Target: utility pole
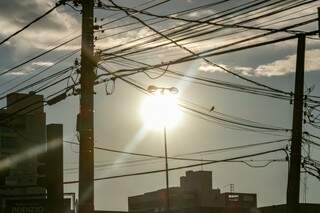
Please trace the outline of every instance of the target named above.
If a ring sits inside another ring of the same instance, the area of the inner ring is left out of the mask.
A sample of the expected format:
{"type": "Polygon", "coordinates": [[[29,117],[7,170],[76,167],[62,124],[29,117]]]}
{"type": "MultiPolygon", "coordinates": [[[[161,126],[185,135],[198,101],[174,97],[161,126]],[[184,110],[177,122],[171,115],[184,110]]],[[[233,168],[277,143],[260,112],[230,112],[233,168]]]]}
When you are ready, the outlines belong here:
{"type": "Polygon", "coordinates": [[[94,106],[94,84],[95,76],[94,69],[95,65],[94,52],[94,47],[93,26],[94,20],[93,16],[94,12],[94,0],[81,0],[82,8],[82,30],[81,53],[81,67],[80,74],[81,72],[80,83],[81,88],[80,95],[80,111],[77,122],[77,129],[80,134],[79,172],[79,213],[94,213],[94,181],[93,183],[94,175],[94,152],[93,148],[94,136],[94,116],[93,112],[94,106]]]}
{"type": "Polygon", "coordinates": [[[304,73],[305,51],[305,35],[301,33],[298,37],[297,57],[296,62],[295,87],[294,100],[293,116],[292,129],[292,137],[291,146],[290,163],[288,179],[287,194],[287,213],[299,212],[300,179],[301,157],[302,131],[303,108],[304,84],[304,73]]]}

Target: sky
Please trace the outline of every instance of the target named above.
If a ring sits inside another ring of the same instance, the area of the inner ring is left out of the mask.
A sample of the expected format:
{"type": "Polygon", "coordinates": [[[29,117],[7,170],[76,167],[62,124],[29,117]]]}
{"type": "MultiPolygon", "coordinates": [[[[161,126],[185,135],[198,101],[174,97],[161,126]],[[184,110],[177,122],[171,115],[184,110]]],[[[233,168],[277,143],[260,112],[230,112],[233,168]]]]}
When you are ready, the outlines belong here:
{"type": "MultiPolygon", "coordinates": [[[[163,131],[152,131],[145,128],[141,114],[141,105],[147,96],[142,92],[117,78],[114,89],[110,95],[111,83],[97,85],[95,89],[95,146],[118,150],[156,155],[164,155],[163,131]]],[[[289,101],[227,90],[194,83],[181,78],[175,78],[165,75],[157,79],[151,79],[142,73],[130,77],[145,88],[149,85],[169,87],[174,86],[179,89],[179,100],[205,110],[215,107],[213,114],[222,113],[273,126],[290,129],[292,120],[292,106],[289,101]]],[[[188,153],[290,138],[290,133],[282,132],[264,132],[233,129],[184,110],[182,118],[175,128],[168,129],[167,136],[169,157],[188,153]]],[[[209,58],[215,63],[250,79],[284,91],[293,92],[296,57],[297,39],[209,58]]],[[[81,14],[77,10],[65,4],[0,47],[0,73],[52,47],[81,34],[81,14]]],[[[274,162],[264,168],[252,168],[240,163],[223,163],[194,168],[194,170],[209,170],[213,172],[213,187],[225,192],[229,190],[228,185],[234,183],[236,192],[258,193],[258,206],[285,204],[288,167],[288,162],[274,162]]],[[[100,210],[127,210],[127,197],[133,196],[165,187],[165,173],[104,180],[95,182],[95,209],[100,210]]],[[[59,59],[80,48],[80,39],[74,41],[5,75],[0,76],[0,92],[2,96],[38,79],[73,65],[76,57],[80,57],[78,53],[45,72],[43,70],[49,67],[59,59]],[[23,84],[23,81],[38,72],[39,76],[23,84]]],[[[56,1],[36,0],[23,1],[15,0],[1,0],[0,5],[0,41],[52,7],[56,1]]],[[[164,161],[157,160],[126,164],[124,162],[143,158],[96,150],[95,155],[95,178],[160,169],[164,168],[164,161]]],[[[96,33],[97,39],[95,48],[100,50],[109,49],[118,44],[130,44],[131,40],[145,37],[154,33],[151,29],[135,24],[137,20],[126,17],[106,26],[111,29],[96,33]],[[112,36],[133,27],[141,26],[141,28],[112,36]]],[[[47,123],[62,123],[64,127],[64,140],[77,142],[76,119],[79,107],[79,96],[71,96],[56,105],[46,107],[47,123]]],[[[190,62],[169,66],[171,70],[208,79],[212,79],[253,86],[242,80],[200,60],[195,60],[190,62]]],[[[305,91],[313,87],[311,94],[317,96],[320,92],[320,42],[315,37],[307,38],[306,52],[305,91]]],[[[197,42],[192,38],[180,43],[193,51],[203,51],[235,41],[243,37],[255,35],[257,31],[248,31],[237,33],[239,29],[226,29],[224,33],[231,32],[230,36],[220,37],[219,31],[212,39],[197,42]]],[[[173,45],[130,57],[145,63],[156,64],[185,56],[187,53],[173,45]]],[[[146,11],[162,15],[172,14],[182,10],[214,2],[207,0],[172,0],[146,11]]],[[[286,147],[286,142],[245,149],[190,156],[195,158],[217,160],[269,150],[286,147]]],[[[78,179],[78,145],[64,144],[64,153],[65,181],[78,179]]],[[[320,6],[319,0],[273,17],[252,22],[250,26],[259,26],[265,22],[305,16],[309,18],[308,14],[316,14],[316,8],[320,6]]],[[[186,14],[184,18],[195,19],[214,14],[242,4],[256,2],[244,0],[238,1],[230,0],[225,3],[206,8],[186,14]]],[[[306,202],[319,203],[320,183],[316,178],[308,176],[306,190],[301,182],[301,202],[304,202],[306,192],[306,202]]],[[[101,9],[96,9],[97,25],[107,23],[117,18],[125,16],[124,12],[101,9]]],[[[154,4],[162,1],[132,0],[116,0],[117,5],[138,9],[154,4]]],[[[152,25],[157,31],[177,27],[184,22],[172,20],[152,25]]],[[[127,68],[125,64],[119,65],[122,61],[105,60],[104,66],[111,71],[127,68]]],[[[184,176],[185,170],[170,171],[170,186],[179,186],[179,176],[184,176]]],[[[284,153],[279,152],[270,155],[255,157],[249,159],[285,159],[284,153]]],[[[287,33],[280,33],[267,37],[263,37],[245,44],[252,44],[282,37],[287,33]]],[[[41,93],[46,96],[66,87],[67,83],[63,82],[41,93]]],[[[317,22],[295,29],[307,31],[317,29],[317,22]]],[[[292,22],[280,22],[272,26],[277,28],[301,21],[293,18],[292,22]]],[[[303,129],[319,136],[319,130],[305,124],[303,129]]],[[[319,148],[311,146],[311,156],[318,160],[319,148]]],[[[77,192],[77,185],[65,185],[65,192],[77,192]]],[[[181,166],[189,163],[170,160],[169,167],[181,166]]],[[[154,43],[144,45],[148,48],[156,43],[166,42],[166,39],[157,39],[154,43]]],[[[256,10],[243,16],[244,18],[261,11],[256,10]]],[[[150,18],[145,15],[136,15],[142,19],[150,18]]],[[[264,165],[260,161],[253,165],[264,165]]],[[[111,5],[107,0],[102,2],[111,5]]],[[[209,38],[210,34],[201,38],[209,38]]],[[[231,24],[237,20],[231,19],[231,24]]],[[[156,76],[152,71],[150,75],[156,76]]]]}

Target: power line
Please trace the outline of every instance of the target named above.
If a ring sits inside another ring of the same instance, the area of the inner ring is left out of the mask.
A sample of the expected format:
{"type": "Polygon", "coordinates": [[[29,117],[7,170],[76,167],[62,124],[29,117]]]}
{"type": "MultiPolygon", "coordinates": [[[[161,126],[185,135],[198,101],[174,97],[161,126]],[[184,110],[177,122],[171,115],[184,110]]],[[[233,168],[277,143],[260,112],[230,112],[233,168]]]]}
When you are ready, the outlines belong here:
{"type": "MultiPolygon", "coordinates": [[[[271,131],[282,131],[287,132],[291,130],[289,129],[275,127],[271,127],[255,125],[247,124],[242,122],[236,121],[234,121],[216,116],[208,114],[184,105],[183,104],[179,104],[180,107],[189,111],[205,117],[208,118],[221,122],[237,126],[242,126],[254,129],[266,130],[271,131]]],[[[116,78],[119,78],[129,84],[137,88],[147,94],[149,94],[149,92],[143,87],[134,83],[133,83],[126,79],[120,76],[115,75],[116,78]]],[[[103,70],[110,73],[104,66],[100,65],[98,67],[103,70]]]]}
{"type": "MultiPolygon", "coordinates": [[[[152,66],[153,69],[156,68],[183,63],[207,57],[210,57],[224,54],[243,50],[256,47],[267,45],[280,42],[297,38],[297,37],[298,36],[294,35],[292,36],[284,37],[279,39],[275,39],[270,41],[262,42],[251,45],[246,46],[227,50],[215,53],[211,53],[206,55],[202,55],[202,53],[198,53],[199,56],[190,58],[191,57],[184,57],[177,59],[153,65],[152,66]]],[[[148,67],[143,67],[131,69],[125,69],[125,71],[136,71],[140,70],[142,71],[146,71],[150,69],[149,65],[148,67]]],[[[305,33],[305,35],[313,35],[317,33],[319,31],[312,31],[305,33]]],[[[291,93],[285,92],[280,90],[279,92],[280,92],[291,95],[291,93]]]]}
{"type": "MultiPolygon", "coordinates": [[[[129,16],[137,20],[142,24],[151,30],[165,38],[175,45],[188,52],[193,56],[191,57],[198,57],[201,55],[198,53],[196,53],[187,48],[186,47],[179,44],[174,40],[152,27],[147,24],[139,18],[136,16],[128,12],[128,11],[114,3],[113,0],[109,0],[113,5],[124,12],[129,16]]],[[[264,87],[274,91],[281,92],[287,94],[286,92],[276,89],[273,88],[264,84],[257,82],[242,76],[228,69],[209,60],[205,57],[202,56],[201,59],[202,59],[207,63],[211,65],[215,66],[231,74],[244,80],[262,87],[264,87]]],[[[258,38],[262,36],[268,35],[277,32],[279,32],[279,30],[285,30],[289,28],[287,27],[280,29],[267,33],[257,36],[251,37],[250,39],[254,38],[258,38]]],[[[246,42],[249,39],[245,39],[246,42]]],[[[187,58],[191,56],[188,56],[184,58],[187,58]]],[[[300,26],[301,24],[297,25],[300,26]]]]}
{"type": "MultiPolygon", "coordinates": [[[[167,34],[167,36],[172,36],[178,33],[179,32],[186,31],[187,34],[188,32],[188,36],[184,38],[176,40],[176,42],[179,42],[183,40],[190,39],[195,37],[195,35],[192,36],[189,36],[191,28],[195,26],[198,26],[198,24],[190,25],[192,26],[181,29],[178,29],[182,26],[186,26],[188,24],[182,24],[184,25],[179,25],[176,27],[170,28],[166,30],[163,31],[163,32],[174,29],[175,31],[171,33],[167,34]]],[[[285,11],[282,8],[275,11],[272,11],[254,18],[243,20],[245,21],[240,21],[236,22],[236,24],[240,24],[250,22],[256,20],[257,20],[260,18],[269,16],[285,11]]],[[[155,47],[149,47],[141,50],[141,49],[135,52],[139,52],[144,51],[148,49],[153,49],[157,47],[164,46],[170,44],[171,42],[167,43],[166,43],[154,46],[155,47]]],[[[216,32],[225,28],[221,27],[220,28],[211,30],[209,32],[205,32],[201,34],[196,35],[197,36],[206,35],[210,33],[216,32]]],[[[290,9],[306,4],[310,3],[310,1],[309,2],[303,2],[299,4],[289,6],[288,9],[290,9]]],[[[221,17],[215,17],[208,20],[211,21],[221,17]]],[[[275,3],[284,2],[285,4],[285,1],[281,1],[283,0],[275,2],[271,4],[269,5],[271,5],[275,3]]],[[[203,20],[203,18],[199,19],[197,20],[203,20]]],[[[157,41],[157,39],[152,40],[155,41],[157,41]]],[[[246,12],[245,14],[247,16],[248,16],[246,12]]],[[[314,0],[311,1],[312,3],[314,0]]],[[[132,48],[131,46],[130,50],[132,48]]],[[[122,50],[121,50],[122,52],[124,51],[122,50]]],[[[240,11],[242,10],[241,8],[240,11]]]]}
{"type": "MultiPolygon", "coordinates": [[[[283,142],[288,141],[288,139],[284,139],[282,140],[268,141],[266,142],[237,146],[215,149],[181,154],[170,157],[167,158],[172,160],[189,161],[193,161],[204,162],[213,161],[209,159],[188,158],[184,158],[178,156],[183,156],[203,154],[207,154],[219,152],[236,150],[255,147],[256,146],[260,146],[283,142]]],[[[94,149],[121,154],[131,155],[136,156],[147,157],[150,159],[139,159],[121,162],[117,163],[118,164],[133,164],[137,165],[137,163],[140,163],[148,161],[154,161],[158,159],[162,159],[165,158],[164,156],[147,154],[143,153],[128,152],[119,150],[111,149],[95,146],[94,149]]],[[[241,161],[228,161],[230,162],[234,162],[243,163],[249,166],[250,167],[256,168],[260,168],[265,167],[271,163],[277,161],[284,161],[282,160],[268,160],[265,159],[260,161],[267,161],[267,163],[263,165],[251,165],[250,162],[255,162],[255,160],[241,161]]],[[[99,168],[109,166],[113,166],[115,165],[114,161],[113,163],[105,164],[107,163],[97,165],[96,168],[99,168]]],[[[79,143],[71,141],[64,140],[65,143],[79,146],[79,143]]],[[[65,169],[65,171],[77,170],[77,168],[67,168],[69,169],[65,169]]]]}
{"type": "MultiPolygon", "coordinates": [[[[155,4],[142,9],[142,10],[146,10],[156,7],[160,5],[168,2],[169,1],[171,0],[165,0],[161,2],[155,4]]],[[[112,23],[114,23],[121,20],[125,19],[125,18],[129,16],[123,16],[121,17],[116,19],[108,22],[101,25],[101,27],[108,25],[112,23]]],[[[155,1],[153,0],[149,1],[138,5],[135,7],[142,6],[149,4],[149,3],[155,1]]],[[[110,17],[109,15],[109,18],[113,16],[115,15],[111,15],[110,17]]],[[[103,19],[105,19],[104,17],[103,19]]]]}
{"type": "MultiPolygon", "coordinates": [[[[282,151],[286,153],[286,149],[272,149],[274,150],[270,150],[262,152],[240,156],[229,158],[224,159],[220,160],[216,160],[194,164],[190,164],[185,166],[173,167],[168,169],[169,171],[173,171],[190,168],[206,165],[210,165],[218,163],[229,162],[235,160],[252,157],[264,155],[268,154],[282,151]]],[[[117,175],[106,177],[95,178],[94,181],[100,181],[104,180],[121,178],[126,177],[139,176],[143,175],[161,173],[167,171],[163,169],[159,169],[161,170],[153,170],[141,172],[124,174],[120,175],[117,175]]],[[[72,181],[64,181],[64,185],[71,184],[75,184],[80,182],[78,180],[74,180],[72,181]]],[[[21,188],[30,187],[34,187],[38,185],[27,185],[25,186],[21,186],[21,188]]]]}
{"type": "MultiPolygon", "coordinates": [[[[266,28],[251,26],[247,26],[235,24],[224,24],[208,21],[195,20],[191,19],[182,18],[171,16],[164,15],[160,15],[152,13],[146,11],[142,11],[131,8],[129,8],[121,6],[123,9],[130,13],[131,12],[138,13],[158,18],[175,20],[182,21],[190,23],[204,24],[209,25],[217,26],[227,28],[238,28],[251,30],[270,31],[268,32],[279,31],[276,29],[270,28],[266,28]]],[[[278,32],[294,33],[294,34],[298,32],[296,31],[292,31],[284,29],[278,32]]],[[[104,5],[107,7],[120,8],[116,6],[114,6],[104,5]]],[[[112,1],[110,0],[109,0],[110,2],[112,1]]]]}
{"type": "MultiPolygon", "coordinates": [[[[216,124],[233,130],[242,130],[251,131],[253,132],[265,134],[260,131],[272,131],[270,130],[266,130],[260,125],[262,127],[260,130],[252,128],[245,127],[240,125],[240,127],[231,120],[230,121],[229,119],[230,123],[226,123],[226,122],[220,120],[212,119],[212,117],[208,117],[204,116],[207,115],[212,116],[204,112],[205,115],[202,115],[194,112],[194,115],[197,115],[198,117],[207,121],[211,121],[214,120],[216,124]]],[[[128,80],[124,78],[122,77],[124,76],[116,76],[117,79],[118,77],[125,82],[129,84],[138,90],[144,93],[145,94],[150,95],[148,91],[142,86],[137,83],[135,83],[134,84],[133,79],[128,80]]],[[[181,104],[180,104],[180,107],[182,107],[182,109],[186,109],[184,108],[185,106],[181,104]]],[[[283,129],[284,132],[291,131],[288,129],[283,129]]],[[[257,124],[257,122],[246,120],[247,121],[257,124]]],[[[137,74],[135,73],[130,73],[132,74],[127,74],[127,76],[134,74],[137,74]]],[[[186,111],[186,112],[190,112],[187,108],[186,111]]],[[[203,112],[199,111],[197,111],[201,113],[203,112]]],[[[278,127],[276,127],[274,128],[278,129],[278,127]]],[[[104,70],[108,72],[110,71],[104,70]]],[[[114,74],[112,73],[110,72],[110,74],[114,74]]],[[[279,127],[279,131],[281,131],[280,129],[279,127]]],[[[242,123],[240,122],[239,122],[237,123],[242,123]]],[[[277,136],[282,136],[280,135],[279,135],[277,136]]]]}
{"type": "MultiPolygon", "coordinates": [[[[213,6],[219,5],[219,4],[227,2],[231,0],[224,0],[216,2],[215,2],[204,5],[197,7],[176,12],[172,13],[166,15],[169,16],[176,16],[178,17],[185,14],[189,12],[195,11],[201,9],[207,9],[213,6]]],[[[187,24],[183,24],[164,30],[165,31],[169,31],[173,29],[180,28],[178,27],[189,25],[187,24]]],[[[229,9],[226,10],[217,12],[214,15],[222,14],[231,10],[229,9]]],[[[151,23],[153,24],[155,24],[160,23],[165,21],[167,20],[160,20],[155,22],[151,23]]],[[[231,9],[233,9],[249,4],[247,3],[243,4],[242,4],[233,8],[231,9]]],[[[203,20],[203,19],[211,17],[213,15],[208,15],[210,16],[203,17],[197,20],[203,20]]],[[[220,17],[217,17],[210,19],[210,21],[221,18],[223,16],[218,16],[220,17]]],[[[129,29],[131,30],[129,31],[143,28],[144,27],[138,27],[137,28],[129,29]]],[[[196,26],[194,25],[193,25],[187,28],[189,33],[190,33],[190,27],[196,26]]],[[[157,18],[151,18],[149,19],[145,20],[148,21],[156,19],[157,18]]],[[[149,35],[143,38],[149,37],[151,36],[149,35]]],[[[104,30],[109,30],[110,28],[108,29],[101,29],[104,30]]],[[[258,4],[254,4],[255,7],[258,4]]],[[[181,33],[181,30],[178,30],[178,32],[180,31],[181,33]]],[[[137,23],[141,23],[139,22],[134,22],[137,23]]],[[[128,26],[126,25],[121,25],[124,26],[128,26]]],[[[252,7],[253,5],[249,6],[252,7]]],[[[263,1],[264,3],[265,1],[265,0],[263,1]]],[[[127,32],[129,32],[128,31],[124,31],[127,32]]]]}
{"type": "MultiPolygon", "coordinates": [[[[38,101],[31,103],[21,108],[20,108],[1,119],[1,124],[5,124],[7,120],[14,120],[18,116],[22,116],[34,111],[46,105],[47,104],[46,101],[38,101]],[[26,110],[31,107],[32,107],[30,110],[26,111],[26,110]]],[[[59,80],[37,90],[32,93],[33,94],[35,94],[45,90],[62,82],[68,79],[70,77],[68,76],[59,80]]],[[[63,89],[56,92],[46,97],[49,98],[60,93],[63,91],[64,93],[74,87],[74,85],[72,85],[67,88],[63,88],[63,89]]],[[[32,96],[24,96],[6,107],[11,106],[17,103],[27,99],[31,97],[32,96]]]]}
{"type": "MultiPolygon", "coordinates": [[[[114,163],[114,162],[100,164],[96,164],[94,168],[98,171],[101,171],[111,167],[112,168],[116,166],[118,168],[123,168],[145,166],[148,164],[152,164],[153,165],[156,163],[160,163],[160,159],[141,159],[139,160],[123,161],[114,163]]],[[[266,167],[272,163],[279,162],[287,162],[287,159],[283,158],[278,158],[276,159],[259,159],[239,160],[235,160],[223,162],[224,163],[240,163],[252,168],[262,168],[266,167]]],[[[71,168],[65,168],[64,171],[65,172],[69,174],[76,173],[78,169],[78,167],[75,167],[71,168]]],[[[203,162],[213,161],[212,160],[206,159],[193,159],[187,160],[187,158],[186,161],[203,162]]]]}
{"type": "MultiPolygon", "coordinates": [[[[212,161],[199,163],[176,167],[170,168],[168,168],[168,171],[172,171],[190,168],[206,165],[209,165],[223,162],[227,162],[232,160],[236,160],[245,158],[259,156],[281,151],[286,152],[285,149],[274,149],[268,151],[260,152],[252,154],[245,155],[236,157],[228,158],[220,160],[216,160],[212,161]]],[[[107,177],[95,178],[94,181],[99,181],[103,180],[119,178],[126,177],[137,176],[149,174],[161,173],[167,171],[163,169],[159,169],[161,170],[156,170],[141,172],[127,174],[111,176],[107,177]]],[[[80,182],[77,180],[73,180],[75,181],[67,181],[63,183],[65,184],[74,184],[80,182]]]]}
{"type": "Polygon", "coordinates": [[[78,35],[54,47],[39,54],[31,58],[24,61],[19,64],[12,67],[1,73],[0,72],[0,76],[1,76],[10,72],[16,69],[17,68],[22,66],[32,61],[57,49],[77,39],[81,37],[81,35],[78,35]]]}
{"type": "MultiPolygon", "coordinates": [[[[14,89],[15,89],[25,83],[33,79],[46,72],[55,66],[61,63],[69,58],[79,52],[79,48],[78,50],[73,51],[64,55],[61,57],[51,65],[45,68],[44,69],[37,72],[35,74],[13,86],[0,93],[0,100],[6,97],[5,94],[14,89]]],[[[23,90],[23,88],[21,88],[17,90],[14,92],[19,92],[23,90]]]]}
{"type": "Polygon", "coordinates": [[[238,121],[233,121],[222,118],[215,116],[193,109],[189,107],[183,106],[183,108],[188,110],[192,112],[194,112],[200,115],[211,118],[215,120],[216,120],[232,124],[243,126],[256,129],[268,130],[275,131],[283,131],[287,132],[291,130],[290,129],[280,128],[265,127],[256,125],[252,125],[244,123],[236,122],[238,121]]]}
{"type": "MultiPolygon", "coordinates": [[[[254,20],[264,17],[265,17],[276,14],[280,12],[284,11],[284,9],[278,9],[280,10],[270,12],[250,19],[249,20],[247,19],[243,21],[238,22],[235,24],[239,24],[253,21],[254,20]]],[[[314,0],[306,2],[304,2],[300,3],[296,5],[292,5],[287,8],[290,9],[300,6],[304,4],[307,4],[313,2],[314,0]]],[[[225,28],[217,28],[219,29],[214,29],[208,32],[203,33],[197,36],[208,34],[210,32],[215,32],[223,29],[225,28]]],[[[190,39],[194,37],[195,36],[189,36],[187,37],[182,39],[178,39],[177,42],[187,39],[190,39]]],[[[188,34],[190,32],[190,28],[185,28],[181,30],[187,30],[188,34]]],[[[153,48],[161,46],[163,46],[163,44],[152,47],[153,48]]],[[[165,45],[169,44],[171,43],[167,43],[165,45]]],[[[171,36],[172,34],[172,33],[170,34],[171,36]]],[[[169,35],[169,34],[167,35],[168,37],[169,35]]],[[[282,2],[284,1],[279,1],[282,2]]],[[[211,18],[210,20],[212,20],[211,18]]],[[[196,26],[195,24],[194,26],[196,26]]],[[[141,51],[140,49],[139,51],[141,51]]]]}
{"type": "MultiPolygon", "coordinates": [[[[259,95],[287,100],[291,100],[291,96],[281,95],[269,90],[261,88],[248,86],[246,85],[236,84],[228,82],[220,81],[212,79],[207,79],[196,76],[188,75],[189,74],[184,74],[170,70],[167,67],[166,69],[159,67],[159,69],[163,72],[158,76],[153,78],[143,71],[142,72],[152,79],[158,78],[164,75],[168,76],[172,75],[177,76],[181,78],[185,78],[193,80],[192,82],[193,82],[197,83],[202,82],[201,84],[208,86],[213,86],[218,88],[227,89],[235,91],[249,93],[259,95]],[[205,84],[202,83],[204,82],[205,84]]],[[[113,55],[117,57],[122,58],[128,61],[143,65],[152,68],[152,65],[125,57],[112,54],[113,55]]],[[[96,77],[98,78],[104,75],[103,74],[98,76],[96,77]]]]}
{"type": "MultiPolygon", "coordinates": [[[[48,81],[54,78],[63,76],[65,74],[69,71],[74,69],[73,65],[69,67],[64,69],[51,75],[50,75],[35,82],[17,90],[14,92],[19,92],[33,87],[37,85],[48,81]]],[[[35,94],[42,91],[63,81],[69,78],[70,77],[64,77],[64,78],[53,83],[45,84],[43,88],[39,88],[32,92],[34,94],[35,94]]],[[[4,107],[0,108],[0,110],[2,110],[8,107],[10,107],[20,102],[29,98],[31,97],[27,96],[25,97],[23,97],[4,107]]],[[[7,97],[5,94],[4,96],[0,97],[0,101],[1,100],[7,97]]]]}
{"type": "MultiPolygon", "coordinates": [[[[288,139],[280,139],[282,140],[277,140],[264,142],[252,144],[248,144],[239,146],[228,147],[203,151],[202,151],[187,153],[176,155],[177,157],[167,157],[169,158],[167,159],[178,160],[197,161],[202,161],[202,160],[189,158],[183,158],[177,156],[179,156],[195,155],[207,153],[217,152],[235,150],[249,148],[253,147],[266,145],[278,143],[288,141],[288,139]]],[[[154,158],[165,158],[164,156],[158,155],[154,155],[142,153],[137,153],[124,151],[96,146],[95,145],[94,149],[104,151],[116,153],[123,154],[138,156],[154,158]]],[[[79,143],[71,141],[64,140],[64,142],[68,144],[79,145],[79,143]]],[[[203,160],[204,161],[211,161],[209,160],[203,160]]]]}

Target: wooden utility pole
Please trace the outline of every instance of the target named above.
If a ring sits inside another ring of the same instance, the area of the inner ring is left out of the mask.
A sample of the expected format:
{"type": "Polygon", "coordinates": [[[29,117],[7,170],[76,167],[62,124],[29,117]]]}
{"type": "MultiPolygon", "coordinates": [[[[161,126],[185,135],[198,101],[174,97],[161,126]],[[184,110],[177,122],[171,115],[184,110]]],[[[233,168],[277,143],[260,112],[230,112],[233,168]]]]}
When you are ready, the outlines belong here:
{"type": "Polygon", "coordinates": [[[94,69],[95,65],[94,52],[94,47],[93,26],[94,20],[93,16],[94,12],[94,0],[81,0],[82,8],[82,30],[81,53],[81,74],[80,83],[81,87],[80,96],[80,112],[78,116],[77,127],[80,134],[79,172],[79,213],[93,213],[94,211],[94,154],[93,144],[94,140],[94,116],[93,112],[94,106],[94,84],[95,76],[94,69]]]}
{"type": "Polygon", "coordinates": [[[291,146],[290,163],[288,179],[287,194],[287,213],[292,213],[299,212],[300,178],[301,156],[302,132],[303,109],[304,83],[304,74],[305,52],[305,35],[301,33],[298,37],[297,57],[296,62],[295,87],[294,100],[293,116],[292,129],[292,137],[291,146]]]}

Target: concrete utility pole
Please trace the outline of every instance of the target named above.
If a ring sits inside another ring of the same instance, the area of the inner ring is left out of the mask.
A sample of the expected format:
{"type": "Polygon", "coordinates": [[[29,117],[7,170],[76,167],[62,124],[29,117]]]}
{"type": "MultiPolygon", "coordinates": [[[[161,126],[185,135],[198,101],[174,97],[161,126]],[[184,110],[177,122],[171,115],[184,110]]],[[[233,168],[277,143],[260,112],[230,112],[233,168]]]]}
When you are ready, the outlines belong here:
{"type": "Polygon", "coordinates": [[[95,65],[94,52],[94,47],[93,26],[94,20],[93,16],[94,12],[94,0],[81,0],[82,8],[82,31],[81,54],[81,74],[80,83],[81,87],[80,96],[80,114],[78,115],[77,128],[80,134],[79,172],[79,213],[94,213],[94,184],[93,180],[94,176],[94,151],[93,147],[94,137],[94,116],[93,112],[94,106],[94,84],[95,76],[94,69],[95,65]]]}
{"type": "Polygon", "coordinates": [[[292,131],[291,152],[290,159],[290,163],[288,179],[287,194],[287,213],[299,212],[300,178],[301,156],[302,132],[303,109],[304,83],[304,74],[305,52],[305,36],[305,34],[298,35],[297,57],[296,64],[295,89],[293,114],[292,131]]]}

